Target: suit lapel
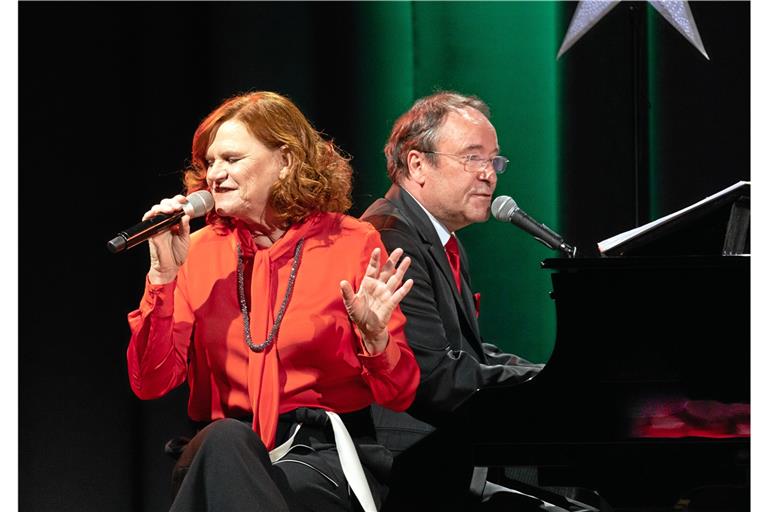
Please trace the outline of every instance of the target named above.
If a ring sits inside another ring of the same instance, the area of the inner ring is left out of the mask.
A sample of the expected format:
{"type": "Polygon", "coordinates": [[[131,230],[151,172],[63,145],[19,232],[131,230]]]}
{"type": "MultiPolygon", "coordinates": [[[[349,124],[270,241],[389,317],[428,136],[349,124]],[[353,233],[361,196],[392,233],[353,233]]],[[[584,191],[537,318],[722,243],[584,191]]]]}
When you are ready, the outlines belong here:
{"type": "MultiPolygon", "coordinates": [[[[387,193],[385,197],[402,209],[416,229],[432,260],[448,284],[461,316],[470,328],[476,344],[480,347],[481,341],[468,277],[463,267],[461,271],[462,289],[461,295],[456,287],[452,271],[446,253],[432,222],[419,204],[406,192],[402,190],[397,185],[393,185],[387,193]]],[[[462,262],[468,261],[462,246],[460,250],[462,262]]]]}

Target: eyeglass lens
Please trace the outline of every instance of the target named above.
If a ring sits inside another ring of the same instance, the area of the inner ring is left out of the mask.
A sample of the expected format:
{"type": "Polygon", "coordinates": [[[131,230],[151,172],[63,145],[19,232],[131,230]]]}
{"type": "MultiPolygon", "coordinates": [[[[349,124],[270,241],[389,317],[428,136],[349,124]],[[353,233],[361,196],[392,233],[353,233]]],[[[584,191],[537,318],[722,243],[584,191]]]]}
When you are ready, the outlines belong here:
{"type": "Polygon", "coordinates": [[[491,159],[493,168],[495,172],[499,173],[503,173],[506,167],[508,160],[504,157],[500,156],[496,156],[491,159]]]}
{"type": "Polygon", "coordinates": [[[482,172],[486,170],[490,161],[493,170],[497,173],[503,173],[506,167],[508,161],[505,157],[497,156],[490,159],[468,158],[465,162],[465,167],[472,172],[482,172]]]}

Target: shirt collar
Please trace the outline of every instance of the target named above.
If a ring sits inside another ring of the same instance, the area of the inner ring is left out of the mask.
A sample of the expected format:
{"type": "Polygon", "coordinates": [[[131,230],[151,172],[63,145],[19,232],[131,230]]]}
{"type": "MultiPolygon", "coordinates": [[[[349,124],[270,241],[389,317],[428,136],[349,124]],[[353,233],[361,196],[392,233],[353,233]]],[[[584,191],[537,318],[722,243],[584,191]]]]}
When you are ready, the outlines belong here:
{"type": "Polygon", "coordinates": [[[450,238],[452,234],[439,220],[435,217],[416,199],[406,189],[401,189],[406,193],[420,206],[427,215],[434,227],[439,237],[440,241],[443,246],[447,243],[450,238]]]}

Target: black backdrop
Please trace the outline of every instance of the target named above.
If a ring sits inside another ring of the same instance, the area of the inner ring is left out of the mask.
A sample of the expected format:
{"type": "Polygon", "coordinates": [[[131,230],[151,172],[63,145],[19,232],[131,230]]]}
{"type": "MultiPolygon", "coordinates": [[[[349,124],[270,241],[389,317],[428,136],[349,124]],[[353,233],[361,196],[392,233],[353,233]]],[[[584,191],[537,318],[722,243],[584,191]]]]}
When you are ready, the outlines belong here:
{"type": "MultiPolygon", "coordinates": [[[[364,34],[355,33],[355,4],[293,3],[194,4],[21,2],[19,10],[19,210],[26,213],[19,227],[19,269],[20,509],[40,511],[127,510],[166,510],[171,461],[160,453],[167,437],[185,431],[185,388],[157,401],[139,402],[128,389],[124,353],[128,335],[125,316],[140,296],[147,256],[141,249],[114,258],[103,246],[118,228],[133,224],[159,194],[179,190],[179,155],[186,155],[196,122],[224,97],[253,88],[287,91],[311,119],[353,155],[364,144],[350,113],[342,108],[364,86],[343,63],[355,61],[364,34]],[[255,31],[263,34],[257,47],[247,36],[255,31]]],[[[653,118],[637,120],[648,129],[639,147],[647,184],[640,216],[668,213],[749,176],[749,3],[702,2],[695,6],[696,20],[713,61],[691,58],[692,47],[675,32],[654,22],[648,35],[668,49],[650,69],[651,91],[643,91],[641,103],[659,106],[653,118]]],[[[583,247],[631,226],[635,223],[634,175],[620,171],[634,166],[633,132],[631,68],[624,51],[634,14],[623,4],[564,56],[562,65],[560,214],[565,237],[583,247]],[[600,44],[600,37],[615,37],[617,45],[600,44]]],[[[563,33],[574,5],[563,5],[563,33]]],[[[381,194],[382,188],[355,194],[381,194]]]]}
{"type": "Polygon", "coordinates": [[[19,275],[26,283],[20,295],[19,383],[20,387],[20,509],[25,510],[167,510],[171,460],[161,454],[164,440],[185,430],[185,388],[155,402],[139,402],[128,388],[124,350],[129,337],[125,317],[139,297],[146,266],[146,250],[136,250],[116,257],[105,252],[105,242],[123,227],[132,225],[159,196],[181,191],[179,155],[188,154],[192,134],[199,120],[225,97],[255,87],[266,90],[289,91],[305,113],[345,148],[352,147],[350,124],[335,109],[337,100],[354,93],[351,82],[334,67],[314,67],[330,54],[344,63],[351,48],[336,40],[336,35],[350,32],[349,10],[342,5],[245,4],[59,3],[21,3],[20,8],[20,151],[19,210],[35,210],[25,190],[44,190],[55,210],[32,220],[28,215],[20,232],[19,275]],[[257,45],[247,36],[255,30],[270,34],[257,45]],[[49,229],[65,218],[71,229],[49,229]],[[296,69],[306,70],[306,76],[296,76],[296,69]]]}
{"type": "Polygon", "coordinates": [[[750,71],[749,2],[693,2],[694,17],[710,59],[706,60],[690,43],[642,2],[624,2],[600,22],[563,56],[561,179],[561,215],[564,231],[577,246],[596,254],[592,241],[600,240],[682,208],[750,176],[750,71]]]}

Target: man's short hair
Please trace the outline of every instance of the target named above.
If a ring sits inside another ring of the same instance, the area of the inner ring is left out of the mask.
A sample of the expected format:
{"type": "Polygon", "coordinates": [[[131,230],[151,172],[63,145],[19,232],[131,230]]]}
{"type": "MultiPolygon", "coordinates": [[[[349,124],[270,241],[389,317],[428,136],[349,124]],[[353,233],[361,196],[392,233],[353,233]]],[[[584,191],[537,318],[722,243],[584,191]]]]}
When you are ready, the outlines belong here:
{"type": "MultiPolygon", "coordinates": [[[[490,119],[490,109],[482,100],[475,96],[468,96],[449,91],[442,91],[417,100],[411,108],[396,121],[384,150],[387,160],[387,173],[393,183],[398,183],[409,176],[408,168],[406,159],[409,151],[414,149],[426,152],[435,150],[440,128],[449,112],[470,108],[474,108],[490,119]]],[[[434,164],[437,156],[429,153],[425,156],[434,164]]]]}

